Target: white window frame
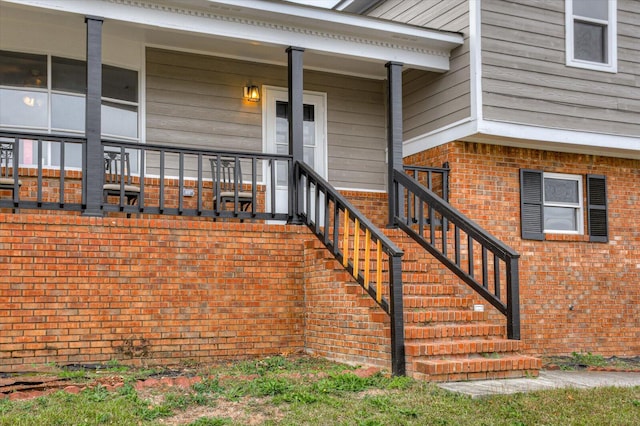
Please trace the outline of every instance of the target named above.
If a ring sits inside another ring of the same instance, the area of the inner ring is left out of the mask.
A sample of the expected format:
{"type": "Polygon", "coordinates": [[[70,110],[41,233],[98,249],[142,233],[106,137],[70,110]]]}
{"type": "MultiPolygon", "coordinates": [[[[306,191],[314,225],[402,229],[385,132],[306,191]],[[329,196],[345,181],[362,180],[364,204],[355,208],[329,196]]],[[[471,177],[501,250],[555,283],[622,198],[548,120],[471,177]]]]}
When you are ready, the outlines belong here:
{"type": "Polygon", "coordinates": [[[608,0],[608,20],[597,19],[575,15],[573,13],[573,3],[580,0],[565,0],[566,56],[566,65],[568,66],[608,72],[617,73],[617,0],[608,0]],[[574,58],[574,21],[593,23],[606,26],[606,63],[594,62],[574,58]]]}
{"type": "Polygon", "coordinates": [[[567,234],[582,235],[584,232],[584,213],[583,190],[583,178],[581,175],[554,173],[545,173],[543,175],[542,187],[543,193],[542,202],[543,200],[543,210],[547,207],[553,207],[574,208],[576,211],[576,223],[577,231],[547,229],[545,226],[542,232],[552,234],[567,234]],[[578,203],[547,202],[544,192],[545,184],[545,179],[549,179],[576,181],[578,184],[578,203]]]}

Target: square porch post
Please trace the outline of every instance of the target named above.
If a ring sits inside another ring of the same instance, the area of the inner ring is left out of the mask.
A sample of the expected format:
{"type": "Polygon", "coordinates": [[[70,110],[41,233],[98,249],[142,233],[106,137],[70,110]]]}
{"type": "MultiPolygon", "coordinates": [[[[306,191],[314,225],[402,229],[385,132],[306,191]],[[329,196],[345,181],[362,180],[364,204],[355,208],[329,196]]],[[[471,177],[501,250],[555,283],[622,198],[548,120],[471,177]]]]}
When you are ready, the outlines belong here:
{"type": "Polygon", "coordinates": [[[89,216],[103,216],[101,209],[104,177],[103,150],[101,142],[101,108],[102,86],[102,29],[103,19],[99,17],[87,16],[85,19],[87,34],[86,50],[87,70],[87,85],[86,106],[85,127],[86,145],[84,154],[83,187],[85,198],[85,209],[82,215],[89,216]]]}
{"type": "Polygon", "coordinates": [[[388,153],[388,227],[393,228],[397,227],[394,218],[396,206],[398,210],[398,216],[402,217],[403,204],[398,198],[397,188],[394,184],[393,173],[394,170],[403,171],[403,161],[402,144],[403,140],[402,105],[402,63],[394,62],[388,62],[385,66],[387,67],[388,113],[387,151],[388,153]]]}
{"type": "MultiPolygon", "coordinates": [[[[303,138],[303,56],[304,49],[291,46],[286,49],[288,56],[288,116],[289,120],[288,124],[289,136],[289,153],[292,157],[292,166],[295,167],[296,162],[303,162],[304,143],[303,138]]],[[[290,187],[289,194],[292,215],[289,221],[290,224],[303,224],[299,214],[302,210],[303,197],[301,196],[302,186],[296,175],[295,169],[291,174],[293,177],[290,187]]]]}

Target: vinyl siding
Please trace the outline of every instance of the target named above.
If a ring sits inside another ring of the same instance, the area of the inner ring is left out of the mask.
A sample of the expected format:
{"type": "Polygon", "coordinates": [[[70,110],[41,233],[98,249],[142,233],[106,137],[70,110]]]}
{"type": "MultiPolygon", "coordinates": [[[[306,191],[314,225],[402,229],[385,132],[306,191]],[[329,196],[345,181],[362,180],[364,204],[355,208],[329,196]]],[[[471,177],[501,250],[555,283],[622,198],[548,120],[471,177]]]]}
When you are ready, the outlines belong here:
{"type": "Polygon", "coordinates": [[[482,76],[484,119],[520,123],[544,127],[636,136],[640,136],[640,3],[635,0],[618,0],[618,73],[611,73],[565,66],[565,40],[564,1],[521,0],[517,1],[483,0],[481,13],[482,25],[482,76]]]}
{"type": "MultiPolygon", "coordinates": [[[[212,149],[229,149],[262,152],[262,104],[248,104],[241,99],[242,87],[250,81],[254,84],[287,87],[287,71],[286,67],[152,48],[148,48],[146,56],[146,139],[148,143],[212,149]]],[[[385,190],[385,152],[386,140],[384,86],[382,81],[310,71],[304,71],[304,90],[327,92],[328,170],[330,183],[338,187],[358,189],[385,190]]],[[[196,165],[188,164],[193,175],[196,165]]],[[[242,166],[246,175],[249,168],[242,166]]]]}
{"type": "Polygon", "coordinates": [[[465,0],[387,0],[369,14],[378,18],[401,22],[419,26],[463,33],[465,43],[451,53],[450,71],[444,74],[435,73],[418,70],[406,70],[403,75],[403,98],[404,140],[416,137],[461,120],[470,116],[470,85],[469,22],[469,3],[465,0]]]}

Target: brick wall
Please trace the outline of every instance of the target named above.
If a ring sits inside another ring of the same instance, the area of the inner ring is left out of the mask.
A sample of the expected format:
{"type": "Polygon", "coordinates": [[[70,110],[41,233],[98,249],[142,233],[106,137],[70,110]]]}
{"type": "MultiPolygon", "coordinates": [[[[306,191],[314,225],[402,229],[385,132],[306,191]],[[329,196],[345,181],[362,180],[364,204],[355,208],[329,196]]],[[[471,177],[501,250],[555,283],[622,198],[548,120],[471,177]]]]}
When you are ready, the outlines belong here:
{"type": "Polygon", "coordinates": [[[640,161],[587,155],[562,153],[470,143],[452,143],[408,158],[407,163],[433,166],[448,161],[452,170],[450,184],[452,204],[520,253],[520,293],[522,316],[522,335],[526,350],[535,354],[569,354],[573,352],[591,352],[606,355],[640,355],[640,213],[640,161]],[[590,243],[585,236],[547,236],[546,241],[522,240],[520,236],[519,168],[529,168],[558,173],[607,175],[610,243],[590,243]]]}
{"type": "Polygon", "coordinates": [[[310,236],[303,227],[170,219],[91,218],[65,215],[23,214],[0,214],[0,368],[5,370],[46,363],[94,363],[117,359],[127,363],[172,364],[184,360],[206,361],[296,351],[304,347],[303,241],[310,236]]]}

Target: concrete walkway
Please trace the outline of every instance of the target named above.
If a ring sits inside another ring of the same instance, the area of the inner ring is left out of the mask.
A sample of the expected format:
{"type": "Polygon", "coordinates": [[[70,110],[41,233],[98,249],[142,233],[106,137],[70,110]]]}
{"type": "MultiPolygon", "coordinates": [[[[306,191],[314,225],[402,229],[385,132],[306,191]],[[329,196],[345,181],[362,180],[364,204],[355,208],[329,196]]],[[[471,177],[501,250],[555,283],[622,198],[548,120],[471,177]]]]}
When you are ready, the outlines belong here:
{"type": "Polygon", "coordinates": [[[502,394],[508,394],[568,387],[577,388],[586,388],[610,386],[623,387],[640,386],[640,372],[606,372],[584,371],[541,370],[538,378],[525,378],[443,383],[438,385],[443,389],[471,396],[473,398],[502,394]]]}

